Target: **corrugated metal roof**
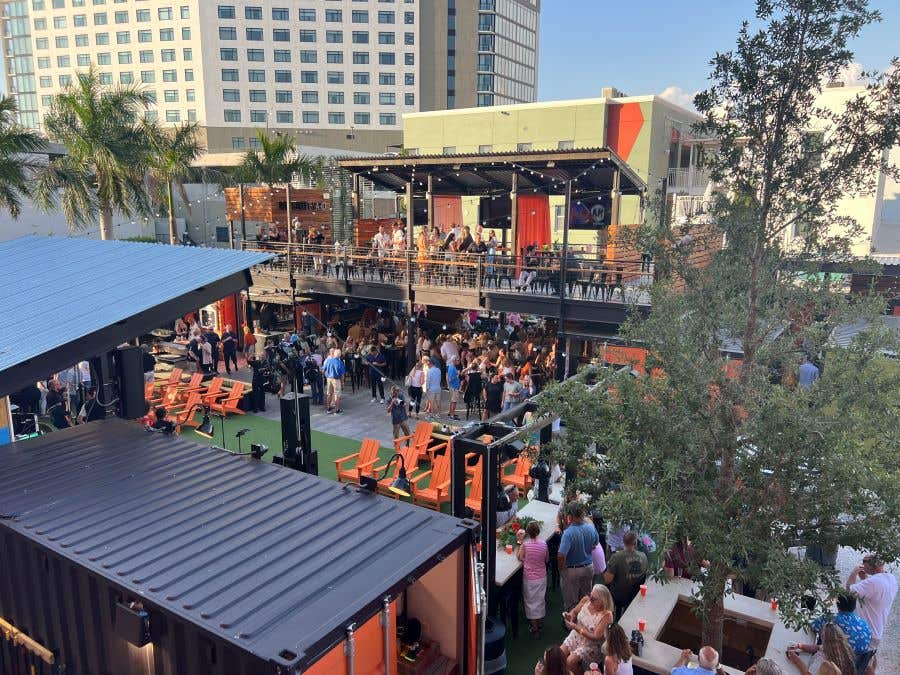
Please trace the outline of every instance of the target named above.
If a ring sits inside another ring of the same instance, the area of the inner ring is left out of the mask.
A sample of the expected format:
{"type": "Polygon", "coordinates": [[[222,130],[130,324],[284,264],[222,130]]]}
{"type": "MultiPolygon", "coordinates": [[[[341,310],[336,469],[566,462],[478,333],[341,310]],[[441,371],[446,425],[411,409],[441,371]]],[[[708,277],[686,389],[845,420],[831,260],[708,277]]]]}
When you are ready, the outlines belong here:
{"type": "MultiPolygon", "coordinates": [[[[198,247],[171,246],[162,244],[70,238],[30,236],[0,243],[0,365],[0,380],[7,369],[146,311],[203,288],[272,258],[271,254],[198,247]]],[[[68,365],[94,354],[74,354],[68,365]]],[[[118,341],[136,336],[125,334],[118,341]]]]}
{"type": "MultiPolygon", "coordinates": [[[[830,337],[832,343],[840,347],[845,348],[861,333],[871,328],[873,323],[868,320],[860,320],[853,323],[841,325],[834,328],[830,337]]],[[[876,321],[887,329],[893,331],[896,335],[897,339],[900,339],[900,316],[892,316],[886,315],[877,317],[876,321]]],[[[888,350],[887,354],[894,355],[894,352],[888,350]]]]}
{"type": "Polygon", "coordinates": [[[435,564],[439,555],[459,546],[469,533],[456,518],[330,481],[165,435],[147,432],[135,424],[113,418],[0,447],[4,478],[0,485],[0,513],[6,515],[1,524],[147,599],[152,614],[154,605],[180,615],[263,659],[286,663],[279,655],[285,648],[298,655],[301,666],[316,655],[308,652],[334,633],[338,637],[363,608],[380,603],[387,590],[435,564]]]}

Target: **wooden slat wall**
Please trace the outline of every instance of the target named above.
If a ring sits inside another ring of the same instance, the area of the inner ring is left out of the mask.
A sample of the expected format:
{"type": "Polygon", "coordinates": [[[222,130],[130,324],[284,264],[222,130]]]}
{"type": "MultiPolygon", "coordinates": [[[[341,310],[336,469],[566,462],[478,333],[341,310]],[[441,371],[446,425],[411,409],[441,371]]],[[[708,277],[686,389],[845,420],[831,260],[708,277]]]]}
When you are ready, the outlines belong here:
{"type": "MultiPolygon", "coordinates": [[[[270,189],[266,187],[244,187],[244,210],[246,220],[251,222],[270,223],[275,222],[283,231],[287,224],[286,203],[286,189],[278,187],[270,189]]],[[[299,189],[291,188],[291,218],[299,218],[302,229],[308,229],[311,225],[324,226],[330,232],[331,218],[331,200],[326,198],[324,191],[316,189],[299,189]]],[[[225,188],[225,193],[227,219],[240,221],[240,201],[239,188],[225,188]]]]}

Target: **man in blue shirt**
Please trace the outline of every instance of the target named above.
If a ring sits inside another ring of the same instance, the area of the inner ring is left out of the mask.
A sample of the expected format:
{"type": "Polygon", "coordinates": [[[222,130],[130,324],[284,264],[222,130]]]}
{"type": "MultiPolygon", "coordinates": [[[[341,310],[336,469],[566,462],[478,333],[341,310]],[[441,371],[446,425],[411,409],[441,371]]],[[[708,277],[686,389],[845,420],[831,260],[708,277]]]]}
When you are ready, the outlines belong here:
{"type": "Polygon", "coordinates": [[[841,628],[846,635],[851,646],[857,656],[868,650],[872,635],[871,629],[865,620],[855,613],[857,601],[855,594],[843,592],[837,597],[837,613],[834,617],[824,616],[813,621],[812,628],[815,633],[820,633],[824,624],[831,621],[841,628]]]}
{"type": "Polygon", "coordinates": [[[323,364],[322,370],[326,378],[326,395],[327,413],[342,414],[341,403],[342,379],[345,372],[345,367],[341,355],[340,349],[330,349],[328,357],[323,364]]]}
{"type": "Polygon", "coordinates": [[[700,649],[698,656],[698,664],[696,668],[691,668],[688,664],[694,655],[690,649],[683,650],[681,656],[672,669],[671,675],[715,675],[719,664],[719,654],[712,646],[705,646],[700,649]]]}
{"type": "Polygon", "coordinates": [[[460,419],[456,414],[456,409],[459,398],[461,386],[459,372],[456,364],[458,357],[454,356],[450,356],[447,367],[447,380],[450,393],[449,418],[456,420],[460,419]]]}
{"type": "Polygon", "coordinates": [[[590,593],[593,583],[592,552],[599,542],[597,531],[593,524],[584,521],[585,512],[583,503],[575,501],[567,506],[567,525],[562,534],[558,551],[558,562],[565,611],[570,611],[582,598],[590,593]]]}
{"type": "Polygon", "coordinates": [[[819,368],[809,361],[807,356],[804,354],[801,358],[801,364],[799,368],[798,381],[799,386],[805,390],[810,390],[813,384],[820,376],[820,372],[819,368]]]}
{"type": "Polygon", "coordinates": [[[441,371],[436,362],[436,360],[433,356],[429,363],[426,375],[426,404],[425,411],[426,415],[435,415],[440,413],[441,393],[441,371]]]}

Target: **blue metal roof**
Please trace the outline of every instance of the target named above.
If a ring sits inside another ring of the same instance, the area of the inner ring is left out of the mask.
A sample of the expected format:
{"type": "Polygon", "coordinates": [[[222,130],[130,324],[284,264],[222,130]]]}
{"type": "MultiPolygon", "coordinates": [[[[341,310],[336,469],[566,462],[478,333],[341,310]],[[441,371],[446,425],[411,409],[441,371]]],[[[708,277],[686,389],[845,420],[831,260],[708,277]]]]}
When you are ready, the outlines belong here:
{"type": "Polygon", "coordinates": [[[47,357],[43,378],[52,370],[91,356],[172,320],[184,311],[202,306],[250,285],[249,267],[270,259],[272,255],[221,249],[119,241],[101,241],[92,239],[27,236],[0,244],[0,395],[20,387],[5,382],[13,369],[41,356],[47,357]],[[76,353],[78,346],[97,350],[90,353],[76,353]]]}

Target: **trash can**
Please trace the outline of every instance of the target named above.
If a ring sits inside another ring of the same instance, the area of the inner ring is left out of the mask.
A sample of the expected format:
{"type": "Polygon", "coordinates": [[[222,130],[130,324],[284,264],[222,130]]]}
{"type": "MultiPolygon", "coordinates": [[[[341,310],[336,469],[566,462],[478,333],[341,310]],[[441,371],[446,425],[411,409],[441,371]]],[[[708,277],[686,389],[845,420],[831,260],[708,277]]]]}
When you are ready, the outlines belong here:
{"type": "Polygon", "coordinates": [[[491,675],[500,673],[504,673],[507,665],[507,659],[505,651],[505,624],[488,617],[486,621],[485,634],[485,666],[484,671],[485,675],[491,675]]]}

